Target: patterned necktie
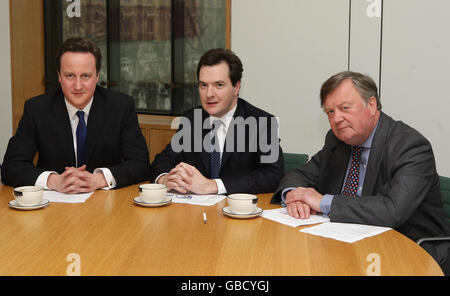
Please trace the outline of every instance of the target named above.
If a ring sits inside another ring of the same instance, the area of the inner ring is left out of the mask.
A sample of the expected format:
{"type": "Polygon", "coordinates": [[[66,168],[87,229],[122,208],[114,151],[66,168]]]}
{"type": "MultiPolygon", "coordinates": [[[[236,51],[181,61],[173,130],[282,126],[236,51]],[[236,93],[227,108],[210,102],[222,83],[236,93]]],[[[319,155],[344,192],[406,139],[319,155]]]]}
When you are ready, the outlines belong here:
{"type": "Polygon", "coordinates": [[[210,164],[210,178],[213,179],[219,179],[221,161],[220,156],[220,151],[219,142],[217,136],[217,132],[220,127],[222,122],[219,120],[215,120],[212,125],[211,142],[210,164]]]}
{"type": "Polygon", "coordinates": [[[81,167],[85,162],[85,145],[86,139],[87,129],[84,117],[84,112],[82,111],[77,111],[76,114],[78,116],[79,120],[76,131],[77,145],[77,167],[81,167]]]}
{"type": "Polygon", "coordinates": [[[361,153],[364,148],[365,147],[358,147],[354,146],[352,149],[352,157],[351,166],[350,168],[346,179],[344,188],[343,193],[344,195],[349,196],[355,197],[356,195],[359,184],[360,163],[360,159],[361,153]]]}

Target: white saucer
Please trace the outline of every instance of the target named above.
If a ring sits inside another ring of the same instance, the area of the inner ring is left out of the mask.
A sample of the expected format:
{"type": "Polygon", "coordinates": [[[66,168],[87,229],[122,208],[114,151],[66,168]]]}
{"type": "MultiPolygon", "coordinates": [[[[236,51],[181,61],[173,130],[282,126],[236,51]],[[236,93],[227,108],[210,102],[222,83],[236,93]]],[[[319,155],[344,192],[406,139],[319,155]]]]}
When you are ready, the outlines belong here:
{"type": "Polygon", "coordinates": [[[16,200],[12,200],[8,203],[10,207],[20,210],[33,210],[42,208],[48,205],[49,204],[49,200],[45,199],[43,199],[40,203],[34,206],[23,206],[18,204],[16,200]]]}
{"type": "Polygon", "coordinates": [[[167,196],[166,197],[163,201],[159,202],[152,203],[148,202],[144,202],[139,196],[133,199],[133,202],[138,205],[146,207],[160,207],[171,203],[173,199],[167,196]]]}
{"type": "Polygon", "coordinates": [[[260,215],[263,211],[261,208],[257,207],[256,208],[252,213],[248,214],[236,214],[231,211],[228,206],[222,209],[222,212],[226,215],[233,218],[244,219],[252,218],[260,215]]]}

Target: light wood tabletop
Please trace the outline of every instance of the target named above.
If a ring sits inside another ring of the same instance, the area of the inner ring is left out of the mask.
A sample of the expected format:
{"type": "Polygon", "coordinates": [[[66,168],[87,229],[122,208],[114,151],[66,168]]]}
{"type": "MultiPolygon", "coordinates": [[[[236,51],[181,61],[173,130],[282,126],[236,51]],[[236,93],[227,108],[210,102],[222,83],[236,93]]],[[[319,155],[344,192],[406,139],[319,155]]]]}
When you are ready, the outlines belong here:
{"type": "MultiPolygon", "coordinates": [[[[374,271],[384,275],[444,275],[438,265],[427,252],[411,240],[394,230],[350,244],[299,232],[302,227],[293,228],[261,217],[249,219],[235,219],[224,215],[221,210],[226,204],[226,199],[210,207],[173,203],[157,208],[147,208],[133,204],[133,198],[138,196],[138,185],[131,186],[116,190],[95,192],[85,203],[74,204],[62,203],[50,203],[46,208],[30,211],[21,211],[9,207],[8,202],[13,199],[11,187],[0,185],[0,275],[66,275],[77,271],[82,275],[185,275],[190,276],[227,275],[260,275],[265,276],[282,275],[366,275],[374,271]],[[207,214],[207,224],[203,220],[203,213],[207,214]]],[[[261,194],[257,207],[268,209],[280,207],[269,203],[271,194],[261,194]]]]}

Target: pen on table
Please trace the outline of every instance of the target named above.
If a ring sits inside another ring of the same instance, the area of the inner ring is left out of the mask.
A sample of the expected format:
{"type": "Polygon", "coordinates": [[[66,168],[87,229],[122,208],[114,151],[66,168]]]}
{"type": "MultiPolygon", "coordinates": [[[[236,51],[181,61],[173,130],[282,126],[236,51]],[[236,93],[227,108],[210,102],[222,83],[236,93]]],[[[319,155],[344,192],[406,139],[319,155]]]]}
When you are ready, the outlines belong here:
{"type": "Polygon", "coordinates": [[[207,222],[206,213],[203,213],[203,221],[205,225],[207,222]]]}
{"type": "Polygon", "coordinates": [[[192,199],[192,195],[181,195],[168,193],[167,196],[179,198],[190,199],[192,199]]]}

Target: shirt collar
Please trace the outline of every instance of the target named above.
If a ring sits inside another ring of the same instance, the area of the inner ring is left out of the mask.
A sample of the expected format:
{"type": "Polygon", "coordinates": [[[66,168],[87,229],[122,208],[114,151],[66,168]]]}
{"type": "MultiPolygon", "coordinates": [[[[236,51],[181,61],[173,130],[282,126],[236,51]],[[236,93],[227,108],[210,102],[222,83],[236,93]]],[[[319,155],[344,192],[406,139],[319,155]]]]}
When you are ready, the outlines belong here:
{"type": "MultiPolygon", "coordinates": [[[[64,98],[67,110],[68,110],[69,116],[70,119],[74,118],[75,115],[76,117],[76,112],[80,110],[75,107],[68,102],[66,98],[64,98]]],[[[80,111],[84,111],[87,116],[89,116],[90,109],[93,101],[93,97],[92,97],[88,104],[80,111]]]]}
{"type": "Polygon", "coordinates": [[[360,145],[361,147],[368,148],[370,149],[372,144],[373,139],[375,132],[377,129],[379,123],[379,119],[375,127],[369,136],[366,140],[362,145],[360,145]]]}

